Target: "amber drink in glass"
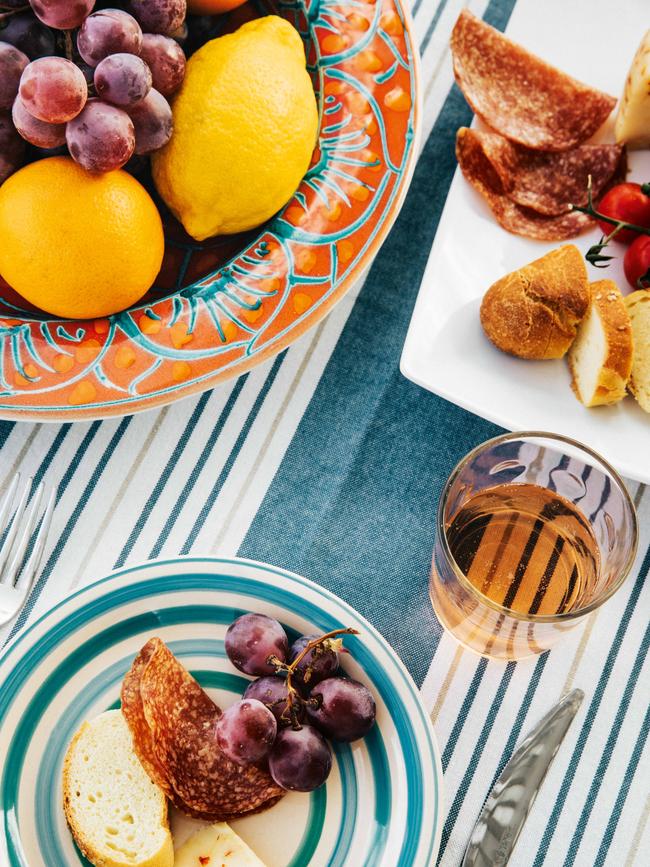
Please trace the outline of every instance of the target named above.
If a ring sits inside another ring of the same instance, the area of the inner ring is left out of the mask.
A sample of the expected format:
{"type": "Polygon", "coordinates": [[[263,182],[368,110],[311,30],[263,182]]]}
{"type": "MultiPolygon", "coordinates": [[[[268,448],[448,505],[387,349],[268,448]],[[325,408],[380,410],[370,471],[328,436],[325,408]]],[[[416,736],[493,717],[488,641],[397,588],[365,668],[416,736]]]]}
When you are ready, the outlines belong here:
{"type": "Polygon", "coordinates": [[[545,651],[588,614],[608,599],[623,583],[635,558],[637,542],[637,518],[625,485],[613,468],[588,447],[559,435],[537,432],[507,434],[482,444],[463,459],[446,482],[439,505],[430,589],[434,610],[442,625],[465,647],[490,658],[514,660],[545,651]]]}

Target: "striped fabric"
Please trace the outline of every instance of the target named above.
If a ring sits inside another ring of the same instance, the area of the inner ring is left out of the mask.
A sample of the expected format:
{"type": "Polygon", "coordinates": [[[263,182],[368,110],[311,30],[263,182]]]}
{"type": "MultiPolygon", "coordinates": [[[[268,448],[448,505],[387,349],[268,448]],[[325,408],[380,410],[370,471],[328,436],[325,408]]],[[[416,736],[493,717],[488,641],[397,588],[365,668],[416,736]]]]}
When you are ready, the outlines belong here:
{"type": "MultiPolygon", "coordinates": [[[[507,666],[488,662],[462,650],[438,628],[426,593],[437,492],[454,464],[470,447],[498,432],[494,426],[419,389],[402,378],[397,366],[411,311],[455,166],[453,144],[456,128],[470,121],[469,109],[453,84],[446,40],[464,0],[413,0],[415,27],[422,54],[424,105],[423,150],[402,215],[362,285],[347,297],[323,323],[271,362],[212,392],[155,412],[103,422],[57,425],[0,423],[0,486],[4,489],[17,469],[58,489],[58,504],[40,578],[19,621],[0,632],[0,645],[73,589],[97,579],[115,566],[178,553],[238,553],[293,569],[334,590],[368,617],[396,648],[422,690],[442,750],[447,816],[438,863],[458,866],[474,822],[496,776],[524,734],[565,690],[579,685],[587,696],[539,795],[511,862],[516,867],[647,864],[650,841],[648,768],[650,597],[650,497],[637,484],[630,484],[640,512],[641,537],[637,563],[623,590],[549,655],[507,666]]],[[[471,0],[469,8],[503,29],[515,0],[471,0]]]]}

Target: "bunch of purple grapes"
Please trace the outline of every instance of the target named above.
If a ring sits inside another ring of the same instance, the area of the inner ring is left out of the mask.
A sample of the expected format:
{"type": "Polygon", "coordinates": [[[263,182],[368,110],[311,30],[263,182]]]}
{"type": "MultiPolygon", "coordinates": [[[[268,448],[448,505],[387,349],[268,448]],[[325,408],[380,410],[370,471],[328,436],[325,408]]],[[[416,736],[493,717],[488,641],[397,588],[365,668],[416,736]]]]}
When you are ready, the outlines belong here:
{"type": "Polygon", "coordinates": [[[341,641],[336,635],[342,633],[352,634],[354,630],[340,630],[321,636],[302,636],[290,646],[286,633],[278,621],[261,614],[245,614],[233,622],[226,633],[225,646],[228,657],[238,670],[258,678],[249,684],[242,699],[227,709],[217,723],[216,736],[220,748],[232,760],[243,765],[267,761],[270,774],[277,784],[286,789],[306,792],[314,790],[325,782],[331,769],[333,754],[326,738],[348,742],[364,737],[373,726],[376,714],[375,700],[369,690],[360,682],[341,675],[339,664],[341,641]]]}
{"type": "Polygon", "coordinates": [[[147,155],[166,145],[173,132],[172,114],[168,99],[179,89],[185,74],[186,57],[179,41],[185,37],[186,0],[129,0],[128,9],[108,8],[93,12],[95,0],[28,0],[0,0],[0,184],[24,162],[26,142],[41,150],[39,156],[68,152],[81,166],[92,172],[104,172],[123,167],[134,154],[147,155]]]}

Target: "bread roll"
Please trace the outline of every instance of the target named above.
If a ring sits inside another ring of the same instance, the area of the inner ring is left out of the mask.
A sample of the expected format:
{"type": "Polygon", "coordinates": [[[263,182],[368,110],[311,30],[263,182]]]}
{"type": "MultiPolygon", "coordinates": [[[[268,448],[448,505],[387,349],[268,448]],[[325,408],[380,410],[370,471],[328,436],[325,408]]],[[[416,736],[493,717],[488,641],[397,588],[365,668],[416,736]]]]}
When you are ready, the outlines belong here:
{"type": "Polygon", "coordinates": [[[630,390],[643,410],[650,413],[650,290],[638,290],[626,297],[625,302],[631,320],[635,351],[629,385],[630,390]]]}
{"type": "Polygon", "coordinates": [[[501,351],[526,359],[554,359],[564,356],[575,338],[578,326],[588,310],[590,299],[586,268],[581,254],[575,245],[569,244],[561,247],[500,279],[488,289],[482,301],[480,315],[482,327],[490,341],[501,351]]]}
{"type": "Polygon", "coordinates": [[[632,327],[623,297],[615,283],[610,280],[602,280],[590,284],[591,306],[579,328],[577,336],[569,352],[568,360],[572,375],[572,387],[579,400],[588,407],[615,403],[625,397],[633,360],[633,344],[632,327]]]}

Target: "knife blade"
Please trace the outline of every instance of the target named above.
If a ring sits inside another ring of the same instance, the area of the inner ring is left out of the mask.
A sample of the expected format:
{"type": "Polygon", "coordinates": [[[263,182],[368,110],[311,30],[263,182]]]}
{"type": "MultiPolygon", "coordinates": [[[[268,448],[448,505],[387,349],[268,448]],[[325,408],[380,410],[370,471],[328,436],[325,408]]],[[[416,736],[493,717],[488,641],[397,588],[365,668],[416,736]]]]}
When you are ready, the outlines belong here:
{"type": "Polygon", "coordinates": [[[461,867],[502,867],[507,864],[516,842],[548,770],[584,698],[584,691],[575,688],[562,698],[536,725],[513,754],[495,784],[483,807],[473,831],[461,867]]]}

